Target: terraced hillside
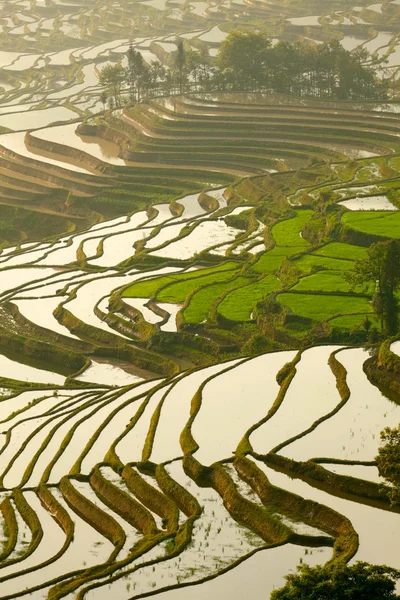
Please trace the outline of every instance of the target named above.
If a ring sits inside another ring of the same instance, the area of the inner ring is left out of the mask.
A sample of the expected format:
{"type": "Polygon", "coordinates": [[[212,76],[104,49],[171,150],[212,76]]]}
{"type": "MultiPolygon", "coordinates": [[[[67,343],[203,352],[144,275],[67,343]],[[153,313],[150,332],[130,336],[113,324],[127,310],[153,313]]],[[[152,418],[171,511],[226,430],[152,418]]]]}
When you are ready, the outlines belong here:
{"type": "Polygon", "coordinates": [[[11,392],[3,396],[4,445],[2,449],[2,504],[3,526],[2,599],[30,595],[35,598],[107,598],[111,592],[124,599],[203,584],[182,593],[216,595],[220,592],[219,574],[225,589],[232,590],[257,567],[255,582],[266,594],[300,559],[314,564],[334,560],[349,560],[353,555],[372,562],[383,561],[397,567],[396,541],[398,514],[383,495],[373,458],[377,451],[379,430],[385,425],[399,422],[398,407],[375,390],[361,371],[366,354],[360,349],[322,347],[300,352],[279,352],[220,364],[152,382],[120,376],[117,366],[112,373],[93,363],[86,375],[65,380],[41,369],[24,369],[28,383],[3,382],[11,392]],[[298,413],[298,396],[313,371],[313,387],[298,413]],[[331,434],[340,428],[342,438],[331,434]]]}
{"type": "Polygon", "coordinates": [[[259,29],[265,30],[274,44],[279,40],[288,42],[307,41],[313,46],[337,38],[345,49],[353,52],[365,48],[382,66],[382,74],[396,88],[400,63],[398,28],[400,9],[396,0],[386,0],[380,3],[364,1],[344,6],[342,2],[323,2],[318,5],[318,14],[313,14],[306,1],[281,3],[256,1],[249,2],[221,0],[177,2],[173,0],[127,0],[111,3],[99,1],[90,6],[83,2],[9,0],[0,7],[0,131],[31,129],[33,115],[37,127],[56,122],[68,122],[77,117],[89,116],[100,111],[103,105],[100,99],[99,72],[106,64],[126,64],[126,53],[131,42],[148,64],[155,61],[168,67],[173,65],[178,40],[182,40],[187,51],[200,52],[212,62],[215,58],[219,47],[230,31],[240,28],[259,29]]]}
{"type": "Polygon", "coordinates": [[[216,598],[248,594],[251,585],[254,600],[265,598],[300,561],[316,564],[355,559],[397,567],[398,507],[391,505],[375,463],[381,429],[399,423],[398,344],[385,340],[372,306],[373,285],[352,286],[345,275],[373,242],[399,237],[399,118],[396,103],[333,104],[261,95],[192,95],[175,99],[160,99],[79,122],[0,135],[2,205],[0,271],[1,474],[0,597],[45,599],[129,599],[162,593],[164,597],[216,598]],[[371,356],[360,345],[382,342],[377,355],[371,356]]]}
{"type": "MultiPolygon", "coordinates": [[[[19,288],[20,265],[28,266],[21,283],[29,282],[29,289],[39,289],[31,280],[45,278],[50,310],[60,324],[89,345],[67,346],[66,364],[76,359],[69,351],[100,354],[129,361],[133,356],[138,367],[154,373],[170,374],[186,366],[209,364],[229,354],[255,353],[318,342],[366,341],[381,334],[372,307],[373,286],[352,286],[345,277],[372,242],[398,236],[399,161],[397,157],[399,118],[392,105],[365,104],[362,110],[342,105],[302,102],[274,96],[222,94],[218,96],[192,96],[176,101],[174,109],[165,100],[153,101],[76,125],[65,125],[0,136],[3,159],[2,200],[8,218],[2,222],[3,251],[2,271],[12,287],[6,292],[5,336],[11,314],[14,334],[18,332],[20,318],[12,302],[19,288]],[[271,317],[271,301],[276,304],[275,316],[271,317]]],[[[32,339],[29,323],[22,323],[21,338],[32,339]]],[[[40,342],[47,340],[42,330],[33,336],[40,342]]],[[[25,353],[23,342],[15,350],[25,353]]],[[[53,336],[52,345],[60,345],[53,336]]]]}

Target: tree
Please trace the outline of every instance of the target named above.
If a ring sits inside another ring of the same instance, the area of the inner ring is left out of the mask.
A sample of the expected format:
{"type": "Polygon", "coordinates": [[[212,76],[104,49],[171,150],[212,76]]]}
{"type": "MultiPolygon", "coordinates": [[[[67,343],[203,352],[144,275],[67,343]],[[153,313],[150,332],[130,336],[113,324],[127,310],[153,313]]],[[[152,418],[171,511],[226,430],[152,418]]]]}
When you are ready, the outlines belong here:
{"type": "Polygon", "coordinates": [[[164,88],[168,88],[167,83],[168,70],[158,61],[152,61],[148,69],[150,84],[151,89],[156,89],[164,91],[164,88]]]}
{"type": "Polygon", "coordinates": [[[273,591],[270,596],[271,600],[396,600],[400,598],[395,592],[396,581],[400,579],[400,572],[386,566],[371,565],[364,562],[358,562],[351,567],[343,563],[336,563],[324,566],[311,567],[304,564],[297,567],[298,573],[286,575],[286,584],[281,589],[273,591]]]}
{"type": "Polygon", "coordinates": [[[183,40],[179,39],[177,43],[177,50],[175,56],[175,65],[178,72],[179,89],[179,93],[182,94],[183,84],[183,79],[184,69],[186,61],[186,55],[183,40]]]}
{"type": "Polygon", "coordinates": [[[130,100],[133,105],[137,99],[139,102],[142,89],[146,87],[149,80],[149,75],[148,68],[141,53],[133,48],[132,43],[127,51],[128,65],[126,71],[126,75],[130,92],[130,100]]]}
{"type": "Polygon", "coordinates": [[[125,71],[119,63],[115,65],[107,65],[101,70],[100,75],[100,81],[101,85],[105,86],[107,91],[113,97],[114,103],[116,107],[120,107],[121,103],[121,91],[122,87],[125,77],[125,71]]]}
{"type": "Polygon", "coordinates": [[[392,504],[400,504],[400,425],[395,428],[386,427],[381,433],[381,440],[384,444],[379,448],[376,460],[380,476],[382,477],[390,484],[391,490],[389,494],[392,504]]]}
{"type": "Polygon", "coordinates": [[[218,64],[221,70],[225,72],[228,81],[231,80],[234,87],[242,89],[249,89],[253,91],[267,84],[268,76],[268,71],[269,53],[271,46],[271,42],[266,33],[243,30],[233,30],[221,44],[218,56],[218,64]]]}
{"type": "Polygon", "coordinates": [[[382,329],[386,335],[394,335],[398,330],[398,302],[396,297],[396,293],[400,286],[400,241],[395,239],[384,242],[379,242],[374,244],[368,249],[366,258],[356,261],[353,271],[349,271],[347,278],[352,284],[360,284],[370,282],[375,282],[376,288],[373,300],[373,305],[376,312],[380,317],[382,329]]]}
{"type": "Polygon", "coordinates": [[[101,102],[103,105],[103,110],[105,110],[108,98],[107,92],[104,90],[103,90],[100,95],[99,98],[101,102]]]}

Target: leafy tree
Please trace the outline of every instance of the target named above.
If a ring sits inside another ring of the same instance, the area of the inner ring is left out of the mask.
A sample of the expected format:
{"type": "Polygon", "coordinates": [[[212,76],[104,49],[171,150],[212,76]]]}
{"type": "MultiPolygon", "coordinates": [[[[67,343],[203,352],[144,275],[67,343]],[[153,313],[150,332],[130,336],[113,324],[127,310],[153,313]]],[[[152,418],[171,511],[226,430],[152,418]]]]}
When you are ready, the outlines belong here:
{"type": "Polygon", "coordinates": [[[175,64],[178,74],[179,89],[179,93],[182,94],[184,69],[186,61],[186,55],[183,40],[179,39],[177,43],[177,50],[175,56],[175,64]]]}
{"type": "Polygon", "coordinates": [[[118,107],[121,105],[121,94],[122,86],[124,82],[125,78],[125,71],[119,63],[115,65],[107,65],[101,70],[100,75],[100,81],[101,85],[105,86],[107,91],[113,98],[115,106],[118,107]]]}
{"type": "MultiPolygon", "coordinates": [[[[170,71],[155,61],[149,66],[144,60],[142,54],[131,45],[127,53],[128,65],[126,69],[119,65],[106,65],[101,72],[101,83],[105,88],[112,106],[121,107],[121,93],[123,88],[129,92],[129,100],[132,105],[144,96],[151,95],[153,90],[160,90],[165,94],[176,88],[182,94],[189,80],[194,88],[203,91],[234,90],[267,91],[304,96],[339,99],[378,98],[386,97],[387,82],[381,83],[376,76],[377,65],[364,48],[351,53],[345,50],[337,40],[316,46],[306,42],[290,43],[282,40],[273,47],[267,33],[260,31],[233,30],[221,45],[217,59],[212,59],[204,47],[199,53],[189,50],[182,39],[176,40],[177,48],[173,56],[173,67],[170,71]]],[[[78,19],[82,26],[86,26],[86,17],[83,12],[78,19]]]]}
{"type": "Polygon", "coordinates": [[[400,598],[395,592],[396,581],[400,578],[400,572],[386,566],[371,565],[364,562],[359,562],[350,566],[343,563],[335,563],[330,565],[310,567],[304,564],[297,567],[298,573],[286,575],[286,583],[281,589],[273,591],[270,596],[271,600],[399,600],[400,598]]]}
{"type": "Polygon", "coordinates": [[[218,64],[220,69],[225,72],[226,79],[234,84],[235,87],[254,90],[262,86],[267,84],[268,76],[268,65],[269,51],[271,47],[271,42],[266,33],[243,30],[233,30],[221,44],[218,56],[218,64]]]}
{"type": "Polygon", "coordinates": [[[383,331],[388,335],[392,335],[396,333],[398,329],[398,302],[396,297],[396,293],[400,286],[400,241],[395,239],[384,242],[379,242],[372,245],[368,250],[366,259],[356,261],[353,271],[350,271],[347,275],[348,280],[354,284],[360,284],[370,282],[375,282],[376,288],[373,303],[376,312],[380,318],[383,331]]]}
{"type": "Polygon", "coordinates": [[[365,48],[350,53],[336,40],[317,46],[304,42],[291,43],[282,40],[273,47],[266,33],[242,30],[233,30],[221,45],[218,57],[218,78],[228,88],[256,91],[265,89],[281,93],[343,99],[379,97],[385,97],[387,85],[380,84],[376,77],[377,64],[366,60],[370,58],[365,48]]]}
{"type": "Polygon", "coordinates": [[[107,103],[108,97],[106,90],[103,90],[100,95],[99,98],[101,102],[103,105],[103,109],[104,111],[107,103]]]}
{"type": "Polygon", "coordinates": [[[391,486],[390,497],[392,504],[396,504],[400,503],[400,425],[395,428],[386,427],[381,433],[381,440],[383,444],[379,449],[376,459],[379,473],[391,486]]]}
{"type": "Polygon", "coordinates": [[[128,64],[125,73],[130,93],[130,98],[132,105],[137,99],[139,102],[142,89],[147,87],[149,79],[149,74],[147,65],[144,60],[142,54],[138,51],[134,49],[131,44],[127,52],[128,64]]]}
{"type": "Polygon", "coordinates": [[[156,61],[151,61],[149,69],[149,74],[150,88],[155,89],[160,89],[162,90],[167,87],[167,81],[169,72],[160,62],[156,61]]]}
{"type": "Polygon", "coordinates": [[[210,60],[207,49],[203,49],[202,51],[194,51],[190,50],[186,52],[186,67],[189,78],[193,80],[196,87],[200,84],[200,89],[207,89],[207,87],[212,75],[210,60]]]}

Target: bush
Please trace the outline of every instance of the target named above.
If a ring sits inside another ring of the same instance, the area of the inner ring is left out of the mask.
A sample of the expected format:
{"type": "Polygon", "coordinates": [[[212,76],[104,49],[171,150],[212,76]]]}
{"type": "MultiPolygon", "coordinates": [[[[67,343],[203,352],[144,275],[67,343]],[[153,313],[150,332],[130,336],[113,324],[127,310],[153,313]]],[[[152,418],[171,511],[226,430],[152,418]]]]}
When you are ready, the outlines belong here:
{"type": "Polygon", "coordinates": [[[400,598],[395,592],[396,581],[400,578],[400,572],[385,566],[370,565],[364,562],[358,562],[351,566],[341,563],[312,567],[305,565],[298,566],[298,574],[291,574],[286,576],[287,582],[283,588],[273,591],[270,597],[273,600],[380,600],[390,599],[395,600],[400,598]]]}

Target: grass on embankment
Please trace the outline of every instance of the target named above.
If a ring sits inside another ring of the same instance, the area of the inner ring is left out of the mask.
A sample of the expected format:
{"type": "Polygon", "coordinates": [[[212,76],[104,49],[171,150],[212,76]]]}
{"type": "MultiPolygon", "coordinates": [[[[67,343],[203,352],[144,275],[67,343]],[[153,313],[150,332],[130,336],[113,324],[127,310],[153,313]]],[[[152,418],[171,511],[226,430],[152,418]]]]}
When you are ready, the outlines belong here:
{"type": "Polygon", "coordinates": [[[305,254],[294,261],[295,266],[305,273],[312,271],[318,268],[323,269],[339,271],[351,270],[355,263],[352,261],[321,256],[311,253],[309,254],[305,254]]]}
{"type": "Polygon", "coordinates": [[[276,247],[268,251],[263,253],[257,261],[252,267],[252,270],[258,273],[262,273],[273,272],[278,270],[283,259],[298,253],[304,251],[304,247],[298,246],[296,247],[276,247]]]}
{"type": "Polygon", "coordinates": [[[364,258],[366,254],[367,249],[363,247],[340,242],[331,242],[318,249],[313,252],[313,256],[314,255],[347,260],[359,260],[364,258]]]}
{"type": "Polygon", "coordinates": [[[310,219],[313,214],[313,210],[298,210],[295,217],[282,221],[273,226],[272,230],[272,234],[277,246],[286,247],[306,247],[310,245],[306,240],[301,237],[301,232],[306,222],[310,219]]]}
{"type": "MultiPolygon", "coordinates": [[[[345,280],[341,271],[329,270],[323,270],[300,279],[300,280],[292,289],[296,291],[306,291],[315,292],[319,291],[328,292],[349,292],[353,291],[353,287],[350,283],[345,280]]],[[[358,292],[365,291],[365,286],[357,286],[354,290],[358,292]]],[[[374,285],[369,285],[367,291],[372,294],[374,285]]]]}
{"type": "Polygon", "coordinates": [[[273,275],[269,275],[254,283],[232,291],[222,300],[218,307],[219,314],[228,319],[234,321],[247,321],[251,319],[251,316],[256,303],[278,288],[279,280],[273,275]]]}
{"type": "Polygon", "coordinates": [[[143,298],[154,297],[158,290],[171,283],[187,281],[215,273],[215,274],[235,269],[237,267],[237,263],[233,262],[228,262],[215,267],[177,274],[173,274],[162,277],[157,277],[136,283],[135,283],[124,291],[122,295],[124,297],[138,297],[143,298]]]}
{"type": "Polygon", "coordinates": [[[200,323],[207,319],[212,305],[217,298],[229,290],[244,285],[250,281],[244,277],[236,277],[233,281],[217,283],[199,289],[192,297],[188,305],[183,312],[184,320],[189,323],[200,323]]]}
{"type": "Polygon", "coordinates": [[[157,294],[157,301],[177,303],[183,302],[190,293],[203,286],[215,282],[222,282],[226,280],[230,280],[237,272],[236,268],[233,270],[212,272],[207,275],[201,275],[197,277],[192,277],[187,280],[183,280],[178,282],[174,282],[161,289],[157,294]]]}
{"type": "MultiPolygon", "coordinates": [[[[329,320],[329,324],[340,329],[352,329],[361,326],[367,316],[364,312],[360,314],[345,315],[333,318],[329,320]]],[[[368,314],[368,318],[377,329],[380,329],[379,321],[376,316],[372,314],[368,314]]]]}
{"type": "Polygon", "coordinates": [[[290,293],[285,293],[279,294],[277,298],[279,302],[288,307],[296,314],[318,321],[324,321],[336,315],[340,315],[366,313],[372,313],[372,308],[371,303],[367,298],[354,296],[336,296],[332,294],[323,295],[302,293],[290,293]]]}
{"type": "Polygon", "coordinates": [[[400,237],[400,212],[377,211],[369,212],[350,212],[350,211],[343,214],[342,219],[343,224],[348,227],[368,234],[372,234],[392,238],[396,238],[400,237]]]}

